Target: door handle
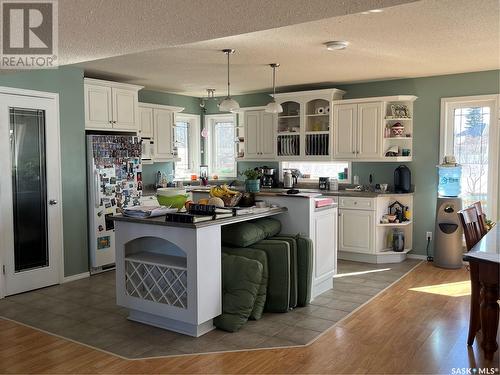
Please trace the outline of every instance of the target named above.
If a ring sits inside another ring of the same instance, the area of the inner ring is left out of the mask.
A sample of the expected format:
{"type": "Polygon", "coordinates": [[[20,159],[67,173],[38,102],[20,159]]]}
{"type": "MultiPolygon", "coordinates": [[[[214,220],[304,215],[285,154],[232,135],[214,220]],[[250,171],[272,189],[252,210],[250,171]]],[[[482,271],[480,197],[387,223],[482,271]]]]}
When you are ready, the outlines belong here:
{"type": "Polygon", "coordinates": [[[58,201],[54,199],[50,199],[52,200],[49,200],[49,205],[57,205],[58,203],[58,201]]]}

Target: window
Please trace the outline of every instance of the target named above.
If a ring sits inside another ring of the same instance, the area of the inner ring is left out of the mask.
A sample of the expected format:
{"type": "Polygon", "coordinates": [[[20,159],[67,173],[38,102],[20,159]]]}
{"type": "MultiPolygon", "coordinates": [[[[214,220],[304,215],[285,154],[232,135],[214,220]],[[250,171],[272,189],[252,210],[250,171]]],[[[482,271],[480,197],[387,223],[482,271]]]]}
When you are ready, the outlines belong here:
{"type": "Polygon", "coordinates": [[[204,117],[209,131],[207,140],[208,158],[208,163],[211,176],[216,175],[220,178],[237,176],[236,159],[236,119],[235,115],[208,115],[204,117]]]}
{"type": "Polygon", "coordinates": [[[305,162],[295,161],[293,162],[281,162],[281,170],[286,169],[297,169],[304,175],[309,175],[308,179],[316,180],[320,177],[324,177],[337,178],[342,183],[349,183],[351,180],[351,162],[305,162]],[[340,180],[339,177],[339,173],[344,172],[346,167],[348,171],[348,178],[340,180]]]}
{"type": "Polygon", "coordinates": [[[191,174],[198,174],[198,169],[200,162],[200,142],[199,135],[200,133],[199,116],[179,113],[175,115],[175,123],[174,134],[175,146],[177,150],[177,156],[179,160],[175,162],[174,166],[175,178],[180,178],[185,179],[189,178],[191,174]]]}
{"type": "Polygon", "coordinates": [[[454,155],[458,163],[462,165],[461,190],[461,195],[464,207],[480,200],[489,217],[495,220],[497,216],[498,178],[498,128],[499,124],[498,117],[498,97],[494,95],[481,96],[450,98],[443,98],[441,108],[441,143],[440,156],[441,160],[446,155],[454,155]]]}

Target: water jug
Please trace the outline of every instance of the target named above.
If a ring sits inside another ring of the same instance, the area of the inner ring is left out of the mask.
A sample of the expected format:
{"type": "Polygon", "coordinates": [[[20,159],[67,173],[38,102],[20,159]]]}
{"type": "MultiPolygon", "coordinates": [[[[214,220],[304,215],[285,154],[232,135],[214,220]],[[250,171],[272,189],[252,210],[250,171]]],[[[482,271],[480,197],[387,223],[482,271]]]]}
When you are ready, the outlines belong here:
{"type": "Polygon", "coordinates": [[[444,165],[438,165],[439,180],[438,191],[439,196],[448,197],[456,197],[460,195],[461,189],[461,177],[462,167],[459,165],[448,166],[444,165]]]}

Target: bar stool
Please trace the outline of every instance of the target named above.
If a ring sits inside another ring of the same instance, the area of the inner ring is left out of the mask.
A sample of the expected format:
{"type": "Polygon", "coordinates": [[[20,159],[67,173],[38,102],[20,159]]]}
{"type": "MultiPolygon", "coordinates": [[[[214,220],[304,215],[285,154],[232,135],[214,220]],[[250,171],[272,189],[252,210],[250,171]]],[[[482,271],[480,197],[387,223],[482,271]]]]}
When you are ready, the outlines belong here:
{"type": "MultiPolygon", "coordinates": [[[[477,332],[480,328],[480,293],[479,272],[477,264],[471,264],[470,265],[471,291],[471,304],[469,328],[467,344],[470,346],[473,345],[474,339],[477,332]]],[[[482,237],[479,223],[479,219],[476,207],[472,206],[464,209],[458,212],[459,217],[464,231],[467,249],[469,252],[472,248],[482,237]]]]}

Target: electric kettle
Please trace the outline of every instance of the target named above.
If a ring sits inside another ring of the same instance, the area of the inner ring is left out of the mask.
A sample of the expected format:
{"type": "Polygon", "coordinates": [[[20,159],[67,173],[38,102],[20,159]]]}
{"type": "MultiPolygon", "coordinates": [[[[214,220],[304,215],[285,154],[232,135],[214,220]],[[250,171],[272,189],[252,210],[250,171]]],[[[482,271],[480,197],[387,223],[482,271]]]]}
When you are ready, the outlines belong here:
{"type": "Polygon", "coordinates": [[[284,172],[283,181],[285,190],[286,189],[292,189],[294,186],[294,178],[290,170],[286,170],[284,172]]]}

